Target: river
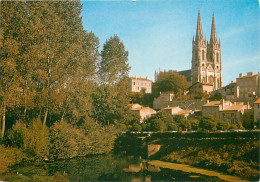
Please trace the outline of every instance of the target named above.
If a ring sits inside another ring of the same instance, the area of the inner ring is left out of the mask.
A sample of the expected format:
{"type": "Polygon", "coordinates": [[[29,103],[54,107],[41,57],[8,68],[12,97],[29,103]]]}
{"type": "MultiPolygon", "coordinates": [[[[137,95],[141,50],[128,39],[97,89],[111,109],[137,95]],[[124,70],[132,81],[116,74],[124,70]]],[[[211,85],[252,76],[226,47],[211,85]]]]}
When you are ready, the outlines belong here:
{"type": "Polygon", "coordinates": [[[210,176],[199,174],[186,172],[179,170],[168,169],[148,164],[147,160],[137,156],[131,156],[112,154],[108,154],[104,155],[101,155],[82,157],[72,159],[53,162],[49,162],[29,163],[15,166],[9,171],[0,177],[1,180],[16,181],[132,181],[136,182],[143,181],[149,182],[150,181],[223,181],[219,178],[214,176],[210,176]]]}

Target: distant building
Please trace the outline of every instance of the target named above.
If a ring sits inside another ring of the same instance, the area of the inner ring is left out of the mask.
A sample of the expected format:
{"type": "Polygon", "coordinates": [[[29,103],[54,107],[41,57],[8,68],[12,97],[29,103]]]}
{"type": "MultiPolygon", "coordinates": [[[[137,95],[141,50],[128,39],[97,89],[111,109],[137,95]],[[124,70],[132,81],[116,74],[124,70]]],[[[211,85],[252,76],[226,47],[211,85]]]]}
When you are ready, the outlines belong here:
{"type": "Polygon", "coordinates": [[[220,111],[219,112],[219,119],[229,123],[230,124],[237,124],[238,122],[242,122],[242,117],[245,112],[251,108],[249,105],[232,105],[234,106],[230,106],[220,111]]]}
{"type": "Polygon", "coordinates": [[[146,93],[152,93],[152,81],[146,78],[140,78],[134,77],[130,77],[129,83],[130,89],[130,91],[135,92],[141,92],[143,89],[145,92],[146,93]]]}
{"type": "Polygon", "coordinates": [[[196,95],[197,94],[201,93],[205,93],[209,94],[213,91],[214,87],[213,89],[213,83],[209,83],[203,82],[204,83],[198,82],[194,83],[190,88],[189,86],[189,92],[190,92],[196,95]]]}
{"type": "Polygon", "coordinates": [[[163,110],[171,115],[175,115],[179,112],[183,110],[178,106],[176,107],[172,107],[168,106],[168,107],[161,109],[163,110]]]}
{"type": "Polygon", "coordinates": [[[246,76],[243,76],[241,72],[236,80],[236,85],[237,91],[236,89],[237,94],[237,98],[244,99],[246,99],[258,97],[260,96],[259,93],[260,88],[259,87],[259,81],[260,83],[259,77],[259,73],[254,75],[253,72],[248,72],[246,76]]]}
{"type": "Polygon", "coordinates": [[[242,116],[246,111],[251,109],[249,103],[246,105],[245,106],[243,102],[237,102],[231,103],[233,102],[229,101],[223,99],[219,101],[212,101],[202,106],[202,116],[204,116],[211,115],[220,120],[222,120],[231,124],[235,124],[239,122],[242,122],[242,116]]]}
{"type": "Polygon", "coordinates": [[[213,116],[218,119],[219,119],[219,111],[224,109],[228,107],[233,105],[230,101],[226,101],[223,99],[219,101],[210,101],[212,102],[207,101],[207,104],[203,105],[202,108],[202,116],[212,115],[213,116]]]}
{"type": "Polygon", "coordinates": [[[178,106],[185,110],[201,110],[203,104],[204,105],[206,102],[206,100],[192,99],[194,100],[178,100],[174,99],[174,93],[173,91],[169,91],[167,92],[160,92],[160,96],[156,98],[154,98],[153,103],[153,108],[157,110],[159,110],[168,106],[172,107],[176,107],[178,106]]]}
{"type": "Polygon", "coordinates": [[[229,100],[233,100],[237,98],[237,91],[236,82],[231,81],[231,83],[226,86],[216,90],[211,93],[212,97],[213,96],[218,93],[221,94],[222,98],[229,100]]]}
{"type": "Polygon", "coordinates": [[[260,122],[260,98],[258,98],[254,103],[254,122],[260,122]]]}
{"type": "Polygon", "coordinates": [[[195,112],[191,110],[184,110],[179,107],[180,106],[174,107],[169,107],[168,105],[168,107],[161,109],[168,113],[174,116],[179,115],[181,115],[185,117],[186,118],[191,114],[192,114],[195,112]]]}
{"type": "Polygon", "coordinates": [[[151,117],[151,115],[156,114],[156,111],[149,107],[143,107],[142,105],[136,104],[130,104],[131,110],[133,112],[137,113],[140,117],[140,122],[141,124],[144,120],[145,119],[151,117]]]}

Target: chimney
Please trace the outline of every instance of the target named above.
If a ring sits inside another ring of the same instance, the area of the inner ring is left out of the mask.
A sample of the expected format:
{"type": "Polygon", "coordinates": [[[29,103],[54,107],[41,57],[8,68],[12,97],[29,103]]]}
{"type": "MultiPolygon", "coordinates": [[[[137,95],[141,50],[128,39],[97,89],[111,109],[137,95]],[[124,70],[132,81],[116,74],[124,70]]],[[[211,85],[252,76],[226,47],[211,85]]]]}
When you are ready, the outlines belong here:
{"type": "Polygon", "coordinates": [[[253,74],[253,72],[247,72],[247,76],[252,76],[253,74]]]}
{"type": "Polygon", "coordinates": [[[234,102],[234,106],[236,106],[236,104],[238,103],[234,102]]]}
{"type": "Polygon", "coordinates": [[[224,109],[224,101],[225,103],[224,99],[221,99],[220,102],[222,109],[223,111],[224,109]]]}
{"type": "Polygon", "coordinates": [[[243,75],[241,72],[239,75],[239,77],[240,79],[243,75]]]}
{"type": "Polygon", "coordinates": [[[250,105],[248,101],[247,104],[247,109],[250,109],[250,105]]]}
{"type": "Polygon", "coordinates": [[[209,102],[208,98],[206,101],[207,105],[209,102]]]}

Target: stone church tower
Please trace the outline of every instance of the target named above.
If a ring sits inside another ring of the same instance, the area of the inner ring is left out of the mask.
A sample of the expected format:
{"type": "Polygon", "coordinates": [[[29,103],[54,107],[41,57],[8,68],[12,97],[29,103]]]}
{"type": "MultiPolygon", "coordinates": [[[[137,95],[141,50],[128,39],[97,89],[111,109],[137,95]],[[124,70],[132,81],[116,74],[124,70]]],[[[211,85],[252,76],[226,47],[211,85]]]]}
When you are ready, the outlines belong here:
{"type": "Polygon", "coordinates": [[[201,25],[200,11],[198,11],[198,15],[197,26],[195,40],[193,36],[192,47],[192,58],[191,65],[192,63],[191,70],[191,79],[192,85],[198,82],[205,83],[209,83],[213,84],[213,89],[216,90],[222,87],[222,72],[221,57],[220,40],[218,41],[217,39],[215,22],[214,17],[214,13],[212,19],[211,33],[210,42],[206,41],[206,37],[203,37],[202,24],[201,25]]]}

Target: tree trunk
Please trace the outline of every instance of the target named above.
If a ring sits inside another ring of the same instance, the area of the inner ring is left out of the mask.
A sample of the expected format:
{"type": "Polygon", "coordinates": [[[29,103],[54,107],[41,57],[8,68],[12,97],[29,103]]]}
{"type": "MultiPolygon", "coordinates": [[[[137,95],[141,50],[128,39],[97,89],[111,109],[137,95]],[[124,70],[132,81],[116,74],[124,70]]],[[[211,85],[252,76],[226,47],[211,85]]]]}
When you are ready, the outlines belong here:
{"type": "Polygon", "coordinates": [[[43,125],[45,126],[46,124],[47,117],[48,113],[48,109],[46,109],[44,117],[43,125]]]}
{"type": "Polygon", "coordinates": [[[4,105],[3,111],[2,124],[2,131],[1,138],[3,139],[4,138],[5,128],[5,117],[6,105],[4,105]]]}

